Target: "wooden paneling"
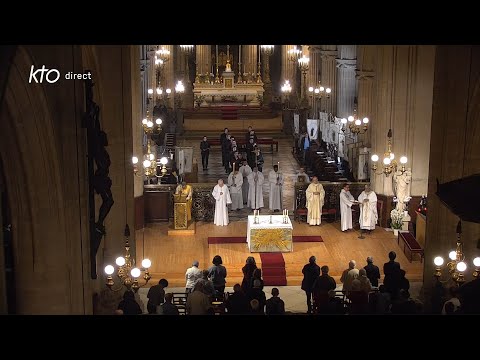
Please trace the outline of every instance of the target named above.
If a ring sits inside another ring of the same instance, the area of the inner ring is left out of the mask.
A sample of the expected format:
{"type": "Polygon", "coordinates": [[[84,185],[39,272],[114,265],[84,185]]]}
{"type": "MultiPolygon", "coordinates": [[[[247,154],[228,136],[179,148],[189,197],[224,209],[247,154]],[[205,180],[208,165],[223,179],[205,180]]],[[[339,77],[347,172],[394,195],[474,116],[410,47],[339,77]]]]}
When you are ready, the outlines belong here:
{"type": "Polygon", "coordinates": [[[154,192],[144,192],[145,214],[145,220],[147,223],[152,222],[164,221],[168,221],[169,219],[170,198],[171,196],[169,191],[158,191],[154,192]]]}
{"type": "Polygon", "coordinates": [[[135,230],[141,229],[144,227],[145,221],[145,210],[144,195],[137,197],[134,198],[135,218],[135,230]]]}
{"type": "MultiPolygon", "coordinates": [[[[145,241],[137,241],[137,255],[151,259],[152,263],[150,270],[152,277],[151,284],[156,284],[161,277],[167,278],[171,286],[185,286],[185,270],[197,259],[200,263],[200,269],[210,268],[214,255],[220,255],[227,270],[227,286],[232,286],[237,283],[241,283],[243,276],[241,270],[248,256],[253,256],[257,262],[257,266],[262,267],[259,253],[250,253],[247,244],[207,244],[208,237],[247,236],[247,222],[237,221],[223,227],[203,222],[196,222],[196,234],[191,236],[168,236],[168,223],[147,224],[145,229],[137,232],[139,238],[143,237],[145,241]]],[[[288,285],[300,285],[303,278],[302,269],[310,256],[315,255],[320,266],[329,265],[330,273],[338,282],[343,270],[348,267],[348,262],[352,259],[356,260],[358,268],[365,266],[367,256],[373,256],[375,264],[382,269],[383,263],[388,262],[388,252],[394,250],[397,254],[397,259],[405,270],[410,281],[422,281],[422,263],[416,261],[411,264],[403,252],[403,247],[397,246],[397,239],[391,231],[386,231],[378,226],[374,232],[359,240],[359,230],[344,233],[340,232],[340,221],[332,223],[322,222],[322,226],[310,226],[305,223],[294,223],[293,235],[319,236],[323,237],[323,242],[293,243],[293,252],[283,254],[286,264],[286,268],[288,285]]]]}

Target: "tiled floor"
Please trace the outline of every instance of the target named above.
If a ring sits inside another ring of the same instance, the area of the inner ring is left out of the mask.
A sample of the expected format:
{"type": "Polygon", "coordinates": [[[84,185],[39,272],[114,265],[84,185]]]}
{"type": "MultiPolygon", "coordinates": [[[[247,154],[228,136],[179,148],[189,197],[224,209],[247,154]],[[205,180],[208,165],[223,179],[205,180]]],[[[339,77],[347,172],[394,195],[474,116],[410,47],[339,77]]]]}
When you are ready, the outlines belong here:
{"type": "MultiPolygon", "coordinates": [[[[261,149],[263,153],[264,159],[263,173],[265,178],[263,189],[264,203],[265,205],[263,213],[270,213],[268,209],[269,190],[268,175],[269,171],[272,170],[274,165],[279,163],[279,171],[284,175],[283,198],[283,202],[284,208],[293,211],[294,205],[294,183],[295,176],[300,167],[291,152],[292,148],[292,142],[290,139],[278,138],[279,146],[277,153],[274,148],[273,153],[268,145],[263,145],[261,149]]],[[[215,184],[220,177],[227,183],[228,175],[222,165],[220,146],[212,147],[210,153],[208,170],[204,171],[202,167],[199,145],[201,140],[179,139],[176,146],[192,146],[194,150],[193,158],[198,162],[198,182],[215,184]]],[[[231,213],[232,221],[239,219],[244,220],[246,215],[251,213],[251,208],[241,210],[237,215],[231,213]]]]}

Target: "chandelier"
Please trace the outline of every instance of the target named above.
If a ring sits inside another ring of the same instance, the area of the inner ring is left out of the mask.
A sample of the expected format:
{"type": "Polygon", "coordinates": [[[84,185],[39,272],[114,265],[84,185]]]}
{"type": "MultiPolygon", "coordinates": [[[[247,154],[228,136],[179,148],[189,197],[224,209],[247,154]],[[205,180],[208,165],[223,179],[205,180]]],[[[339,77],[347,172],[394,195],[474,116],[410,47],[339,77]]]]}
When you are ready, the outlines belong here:
{"type": "MultiPolygon", "coordinates": [[[[395,159],[395,155],[392,151],[392,131],[390,128],[387,135],[388,139],[387,146],[387,150],[384,154],[383,163],[383,167],[382,171],[376,175],[386,174],[384,175],[388,177],[392,172],[397,172],[398,165],[395,159]]],[[[373,154],[371,158],[372,162],[373,162],[372,166],[372,170],[375,171],[377,170],[377,163],[379,159],[379,155],[373,154]]],[[[400,156],[400,162],[402,167],[400,172],[403,173],[406,171],[405,166],[408,160],[406,156],[400,156]]]]}
{"type": "Polygon", "coordinates": [[[328,87],[326,88],[320,84],[320,81],[317,87],[310,86],[308,89],[309,95],[312,99],[312,103],[313,117],[315,119],[318,112],[317,109],[317,100],[321,101],[320,102],[320,108],[321,106],[321,102],[324,96],[328,99],[330,96],[332,89],[328,87]]]}
{"type": "MultiPolygon", "coordinates": [[[[369,119],[366,117],[361,120],[357,117],[357,111],[356,106],[353,111],[353,117],[352,115],[347,118],[348,119],[344,118],[341,119],[342,127],[342,131],[345,132],[346,130],[346,125],[348,122],[348,127],[351,132],[356,135],[359,134],[364,134],[368,129],[368,127],[369,119]]],[[[373,156],[372,159],[373,161],[373,156]]]]}
{"type": "MultiPolygon", "coordinates": [[[[467,269],[467,265],[464,253],[463,252],[463,244],[461,240],[461,221],[459,221],[457,225],[456,234],[457,232],[456,250],[451,250],[448,256],[450,260],[446,266],[452,280],[456,282],[458,286],[465,282],[464,273],[467,269]]],[[[434,275],[439,281],[442,274],[442,265],[444,264],[444,260],[440,255],[434,258],[435,271],[434,275]]],[[[479,277],[480,271],[480,257],[473,258],[473,264],[475,268],[473,275],[475,279],[479,277]]]]}
{"type": "Polygon", "coordinates": [[[161,124],[163,122],[161,118],[157,118],[154,123],[151,118],[149,110],[147,110],[146,112],[146,116],[147,117],[142,120],[142,125],[144,132],[148,135],[154,133],[160,133],[162,130],[161,124]]]}
{"type": "Polygon", "coordinates": [[[289,101],[290,96],[292,89],[289,80],[285,80],[285,82],[281,87],[281,91],[283,95],[284,101],[284,109],[289,109],[290,106],[289,101]]]}
{"type": "Polygon", "coordinates": [[[143,172],[138,168],[139,158],[135,156],[132,157],[132,161],[134,168],[134,175],[142,177],[144,176],[149,177],[162,177],[166,175],[168,170],[167,171],[166,165],[168,162],[168,158],[163,156],[160,160],[161,167],[160,171],[161,175],[157,175],[157,168],[158,166],[155,154],[152,153],[151,150],[150,140],[147,140],[147,152],[143,155],[143,159],[142,163],[143,167],[143,172]]]}
{"type": "Polygon", "coordinates": [[[302,53],[301,49],[300,51],[295,45],[295,47],[289,50],[288,50],[287,54],[288,60],[289,60],[296,63],[299,59],[302,53]]]}
{"type": "Polygon", "coordinates": [[[114,265],[106,265],[104,270],[107,275],[106,285],[113,291],[118,291],[122,290],[122,286],[125,286],[129,290],[137,292],[139,288],[146,285],[151,278],[148,270],[151,266],[151,261],[148,259],[143,259],[141,263],[142,267],[141,268],[135,267],[135,260],[131,258],[129,241],[130,233],[129,227],[127,223],[124,231],[125,241],[125,255],[117,258],[115,262],[118,267],[117,270],[117,275],[122,285],[116,289],[113,288],[115,284],[112,275],[115,271],[114,265]],[[143,278],[146,284],[139,285],[138,279],[141,275],[142,270],[144,273],[143,278]]]}

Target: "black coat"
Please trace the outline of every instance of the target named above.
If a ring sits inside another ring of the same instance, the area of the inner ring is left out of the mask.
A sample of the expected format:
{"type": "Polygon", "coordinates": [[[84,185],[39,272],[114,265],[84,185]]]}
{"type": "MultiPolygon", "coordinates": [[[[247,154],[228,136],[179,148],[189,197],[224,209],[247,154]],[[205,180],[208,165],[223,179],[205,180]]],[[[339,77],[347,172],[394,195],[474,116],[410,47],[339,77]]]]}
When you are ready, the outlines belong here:
{"type": "Polygon", "coordinates": [[[378,266],[375,265],[371,263],[368,263],[364,268],[366,271],[366,275],[367,277],[370,281],[372,285],[373,286],[378,287],[378,281],[380,278],[380,272],[378,266]]]}
{"type": "Polygon", "coordinates": [[[303,267],[302,272],[304,275],[304,279],[302,280],[301,289],[305,291],[312,291],[315,280],[319,277],[320,273],[320,268],[317,264],[313,264],[309,263],[310,264],[307,264],[303,267]]]}

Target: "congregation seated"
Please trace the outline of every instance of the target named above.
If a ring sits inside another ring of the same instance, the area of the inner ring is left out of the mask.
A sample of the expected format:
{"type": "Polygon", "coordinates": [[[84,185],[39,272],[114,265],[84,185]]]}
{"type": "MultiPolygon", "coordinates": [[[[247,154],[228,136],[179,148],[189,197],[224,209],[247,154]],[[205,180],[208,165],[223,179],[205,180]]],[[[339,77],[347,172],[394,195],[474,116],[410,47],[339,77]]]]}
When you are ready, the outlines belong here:
{"type": "Polygon", "coordinates": [[[228,314],[235,315],[248,314],[250,311],[250,306],[249,301],[246,295],[242,290],[240,284],[235,284],[233,288],[234,292],[233,294],[229,294],[225,302],[225,306],[228,314]]]}
{"type": "Polygon", "coordinates": [[[272,289],[271,293],[272,297],[266,301],[266,314],[269,315],[284,315],[285,313],[285,306],[284,302],[279,296],[279,292],[278,288],[272,288],[272,289]]]}
{"type": "Polygon", "coordinates": [[[132,290],[127,290],[123,295],[123,299],[119,304],[117,310],[122,310],[124,315],[138,315],[142,314],[142,311],[139,305],[135,300],[135,295],[132,290]]]}
{"type": "Polygon", "coordinates": [[[173,304],[172,305],[173,295],[172,293],[167,293],[165,296],[165,302],[161,305],[163,315],[179,315],[179,311],[177,307],[173,304]]]}
{"type": "Polygon", "coordinates": [[[260,305],[260,302],[256,299],[252,299],[250,302],[250,309],[249,314],[252,315],[265,315],[264,311],[263,310],[260,305]]]}
{"type": "Polygon", "coordinates": [[[368,305],[369,299],[368,292],[362,290],[362,285],[360,279],[354,279],[352,282],[351,290],[347,292],[347,296],[350,302],[349,307],[349,314],[364,314],[368,313],[368,305]]]}
{"type": "Polygon", "coordinates": [[[392,303],[391,310],[391,314],[417,314],[417,306],[414,300],[410,298],[410,293],[406,290],[402,289],[399,291],[398,298],[392,303]]]}
{"type": "Polygon", "coordinates": [[[247,298],[251,301],[255,299],[259,302],[259,307],[257,310],[263,314],[265,310],[264,310],[266,303],[266,297],[265,293],[261,288],[261,284],[260,280],[256,279],[253,284],[253,288],[249,290],[247,294],[247,298]]]}
{"type": "Polygon", "coordinates": [[[332,276],[328,275],[329,267],[325,265],[321,267],[321,275],[314,281],[312,290],[313,294],[313,313],[327,313],[327,308],[330,301],[330,291],[335,290],[336,286],[336,282],[332,276]]]}
{"type": "Polygon", "coordinates": [[[195,286],[193,292],[188,295],[187,300],[186,307],[186,311],[188,315],[206,315],[212,313],[213,307],[210,298],[204,292],[204,283],[199,281],[198,280],[195,286]]]}

